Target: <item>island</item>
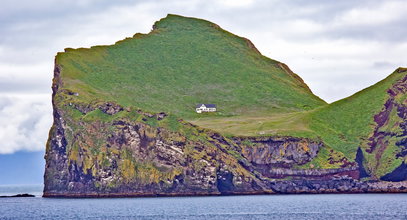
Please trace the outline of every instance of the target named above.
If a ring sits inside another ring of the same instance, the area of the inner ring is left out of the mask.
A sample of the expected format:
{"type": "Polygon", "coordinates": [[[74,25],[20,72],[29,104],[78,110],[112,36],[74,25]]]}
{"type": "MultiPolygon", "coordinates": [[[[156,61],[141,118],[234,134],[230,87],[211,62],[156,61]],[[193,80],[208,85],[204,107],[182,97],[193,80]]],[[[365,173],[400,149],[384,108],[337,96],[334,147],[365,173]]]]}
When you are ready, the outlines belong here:
{"type": "Polygon", "coordinates": [[[52,89],[53,123],[49,133],[45,154],[44,197],[109,197],[262,194],[330,193],[380,193],[407,192],[407,69],[400,67],[383,80],[347,98],[329,104],[315,95],[299,76],[283,63],[263,56],[250,40],[233,34],[208,21],[171,14],[154,24],[151,32],[147,34],[138,33],[113,45],[74,49],[68,48],[56,55],[52,89]],[[197,112],[198,105],[206,110],[197,112]],[[208,108],[201,103],[211,103],[208,108]]]}
{"type": "Polygon", "coordinates": [[[31,194],[25,193],[21,194],[19,194],[7,196],[0,196],[0,198],[14,198],[29,197],[34,197],[36,196],[31,194]]]}

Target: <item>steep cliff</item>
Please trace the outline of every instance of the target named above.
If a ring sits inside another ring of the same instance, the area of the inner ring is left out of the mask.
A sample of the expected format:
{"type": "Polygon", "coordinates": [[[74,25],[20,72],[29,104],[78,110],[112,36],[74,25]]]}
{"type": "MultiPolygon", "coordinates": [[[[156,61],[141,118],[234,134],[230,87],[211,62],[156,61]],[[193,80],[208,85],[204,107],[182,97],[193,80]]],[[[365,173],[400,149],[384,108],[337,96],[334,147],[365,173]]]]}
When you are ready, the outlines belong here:
{"type": "MultiPolygon", "coordinates": [[[[352,96],[316,110],[312,113],[313,119],[310,126],[316,130],[323,131],[324,128],[326,132],[319,132],[322,140],[327,144],[336,150],[342,152],[345,156],[354,158],[357,152],[360,158],[363,158],[363,163],[359,160],[359,164],[364,166],[371,179],[377,180],[388,174],[403,164],[406,159],[406,148],[404,143],[406,138],[407,104],[407,68],[397,68],[390,76],[374,85],[352,96]]],[[[406,178],[398,178],[406,174],[401,174],[395,179],[406,180],[406,178]]],[[[392,179],[388,176],[387,180],[392,179]]]]}
{"type": "Polygon", "coordinates": [[[145,35],[139,34],[110,46],[100,46],[87,49],[67,49],[56,57],[53,85],[53,98],[54,122],[47,141],[44,197],[90,197],[204,195],[280,193],[387,192],[407,192],[406,175],[406,70],[400,68],[381,84],[374,106],[368,106],[368,112],[359,112],[362,119],[356,127],[361,126],[363,133],[344,133],[330,121],[334,115],[336,121],[349,120],[349,116],[339,113],[352,111],[362,98],[370,97],[370,91],[342,103],[350,103],[344,107],[337,103],[329,105],[314,95],[305,83],[284,64],[262,56],[249,40],[234,35],[207,21],[170,15],[155,24],[151,33],[145,35]],[[218,103],[218,113],[196,114],[194,110],[195,103],[218,103]]]}

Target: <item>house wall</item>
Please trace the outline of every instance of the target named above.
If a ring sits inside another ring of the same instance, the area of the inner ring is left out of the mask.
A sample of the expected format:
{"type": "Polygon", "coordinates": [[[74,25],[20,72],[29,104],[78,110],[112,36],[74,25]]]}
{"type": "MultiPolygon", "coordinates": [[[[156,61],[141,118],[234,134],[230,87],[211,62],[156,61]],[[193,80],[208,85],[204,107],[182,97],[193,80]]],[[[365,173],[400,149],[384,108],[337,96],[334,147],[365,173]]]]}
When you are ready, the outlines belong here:
{"type": "Polygon", "coordinates": [[[196,108],[196,112],[198,113],[205,112],[215,112],[216,110],[216,108],[207,108],[199,107],[201,108],[196,108]]]}

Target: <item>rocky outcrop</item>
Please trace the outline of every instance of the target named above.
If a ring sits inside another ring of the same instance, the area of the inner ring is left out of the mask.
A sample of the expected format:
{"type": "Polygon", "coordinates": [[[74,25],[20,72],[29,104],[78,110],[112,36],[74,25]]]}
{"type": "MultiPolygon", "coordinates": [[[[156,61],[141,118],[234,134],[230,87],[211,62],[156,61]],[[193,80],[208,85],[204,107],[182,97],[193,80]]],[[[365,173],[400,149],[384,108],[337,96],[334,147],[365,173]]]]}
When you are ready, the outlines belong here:
{"type": "Polygon", "coordinates": [[[357,167],[350,167],[348,168],[325,169],[300,169],[278,168],[273,168],[269,169],[266,171],[264,171],[266,176],[272,178],[281,178],[279,179],[286,177],[303,178],[326,179],[330,179],[336,176],[348,176],[352,177],[356,179],[359,179],[359,172],[357,167]]]}
{"type": "Polygon", "coordinates": [[[324,145],[321,143],[302,138],[286,137],[270,137],[266,138],[257,138],[235,139],[236,143],[243,146],[242,153],[244,157],[248,159],[252,163],[260,166],[262,165],[276,167],[291,167],[294,165],[302,165],[307,163],[317,156],[319,149],[324,145]],[[250,144],[246,146],[244,144],[245,141],[250,144]]]}
{"type": "Polygon", "coordinates": [[[270,188],[278,193],[289,194],[310,193],[308,194],[321,193],[379,193],[383,192],[388,193],[407,193],[406,183],[379,182],[371,181],[361,181],[345,176],[337,178],[328,180],[308,180],[304,179],[300,180],[282,181],[274,182],[270,183],[270,188]]]}

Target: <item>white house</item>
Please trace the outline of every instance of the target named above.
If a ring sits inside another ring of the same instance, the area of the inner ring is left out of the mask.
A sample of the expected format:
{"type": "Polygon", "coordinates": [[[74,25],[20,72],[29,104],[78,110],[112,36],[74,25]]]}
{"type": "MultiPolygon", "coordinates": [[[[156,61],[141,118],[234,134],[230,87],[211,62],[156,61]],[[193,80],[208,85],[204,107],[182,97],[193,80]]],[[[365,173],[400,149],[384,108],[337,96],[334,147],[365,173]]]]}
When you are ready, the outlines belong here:
{"type": "Polygon", "coordinates": [[[200,104],[196,105],[196,111],[197,113],[208,112],[216,112],[217,108],[216,110],[216,105],[214,104],[200,104]]]}

